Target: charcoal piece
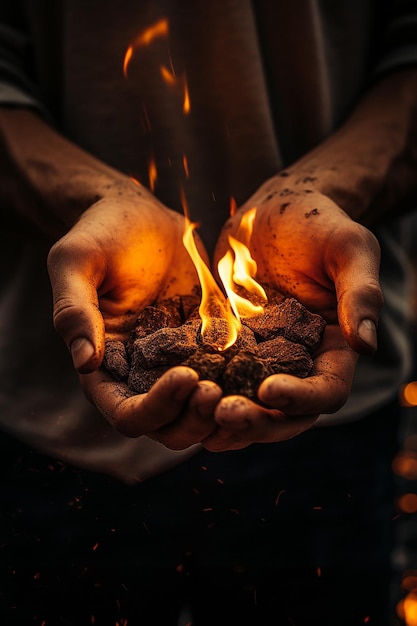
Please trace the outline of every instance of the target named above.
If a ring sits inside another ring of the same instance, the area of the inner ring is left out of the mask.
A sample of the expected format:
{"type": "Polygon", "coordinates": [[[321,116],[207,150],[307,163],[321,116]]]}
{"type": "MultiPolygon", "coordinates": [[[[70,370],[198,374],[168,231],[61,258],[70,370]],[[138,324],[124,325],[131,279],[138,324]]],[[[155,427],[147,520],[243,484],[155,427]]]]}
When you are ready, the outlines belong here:
{"type": "Polygon", "coordinates": [[[199,317],[199,307],[201,299],[201,296],[187,295],[183,295],[180,297],[181,301],[181,307],[182,321],[184,322],[191,318],[199,317]]]}
{"type": "Polygon", "coordinates": [[[170,326],[171,315],[167,310],[158,308],[154,306],[146,306],[139,315],[136,322],[136,326],[132,332],[131,340],[132,342],[137,339],[142,338],[164,327],[170,326]]]}
{"type": "Polygon", "coordinates": [[[209,380],[221,384],[222,376],[226,366],[226,359],[219,351],[210,350],[210,347],[203,346],[182,363],[182,365],[187,366],[195,370],[199,375],[200,380],[209,380]]]}
{"type": "Polygon", "coordinates": [[[135,340],[132,347],[132,363],[133,367],[139,366],[148,369],[159,366],[164,365],[174,366],[182,362],[197,350],[197,336],[202,323],[198,320],[191,320],[179,327],[173,328],[162,328],[151,334],[139,339],[135,340]]]}
{"type": "MultiPolygon", "coordinates": [[[[224,346],[227,342],[229,331],[228,323],[224,319],[218,318],[211,318],[209,328],[205,331],[204,336],[200,336],[200,340],[204,346],[209,346],[218,351],[220,347],[224,346]]],[[[239,330],[235,343],[224,351],[227,355],[227,358],[231,358],[236,352],[243,350],[256,352],[257,346],[257,342],[254,334],[252,330],[246,326],[242,326],[239,330]]]]}
{"type": "Polygon", "coordinates": [[[251,329],[246,326],[242,325],[240,329],[235,343],[224,351],[224,354],[228,362],[237,354],[241,351],[250,352],[256,354],[258,350],[258,346],[255,335],[251,329]]]}
{"type": "Polygon", "coordinates": [[[169,366],[161,366],[150,369],[145,369],[138,366],[131,368],[129,373],[128,382],[128,387],[137,393],[146,393],[155,383],[169,368],[169,366]]]}
{"type": "Polygon", "coordinates": [[[279,336],[274,339],[260,343],[258,347],[258,356],[266,360],[270,366],[273,373],[288,373],[303,378],[308,376],[313,366],[313,361],[311,356],[306,347],[300,344],[289,341],[283,337],[279,336]]]}
{"type": "Polygon", "coordinates": [[[264,314],[251,318],[245,318],[243,323],[250,328],[263,341],[269,340],[277,336],[282,336],[295,343],[300,343],[312,351],[316,349],[320,343],[326,322],[320,315],[309,312],[300,302],[293,298],[286,298],[282,303],[267,305],[264,310],[264,314]]]}
{"type": "MultiPolygon", "coordinates": [[[[235,293],[242,298],[248,300],[252,304],[256,306],[265,306],[269,299],[268,295],[266,298],[261,294],[249,292],[246,288],[240,285],[235,284],[234,289],[235,293]]],[[[280,297],[283,298],[283,296],[280,297]]]]}
{"type": "Polygon", "coordinates": [[[257,390],[261,382],[267,377],[273,373],[271,367],[267,361],[247,352],[240,352],[233,357],[227,364],[223,377],[223,383],[222,387],[225,394],[228,395],[236,394],[245,396],[251,399],[256,399],[257,395],[257,390]]]}
{"type": "Polygon", "coordinates": [[[211,347],[216,351],[221,350],[228,343],[229,337],[229,326],[225,319],[217,317],[212,317],[210,320],[210,324],[205,329],[203,334],[200,333],[199,340],[200,343],[206,346],[211,347]]]}
{"type": "Polygon", "coordinates": [[[231,347],[235,347],[238,351],[257,351],[257,343],[255,335],[252,330],[247,327],[242,325],[239,331],[235,344],[231,347]]]}
{"type": "Polygon", "coordinates": [[[180,296],[176,296],[171,298],[160,301],[154,305],[156,308],[164,313],[169,316],[169,324],[166,324],[172,327],[177,327],[181,325],[184,320],[182,316],[182,302],[180,296]]]}
{"type": "Polygon", "coordinates": [[[283,302],[286,298],[284,295],[268,285],[263,285],[264,288],[267,295],[268,304],[279,304],[283,302]]]}
{"type": "Polygon", "coordinates": [[[105,343],[105,350],[103,360],[103,365],[113,376],[118,381],[126,380],[128,378],[129,370],[129,364],[125,345],[123,342],[114,340],[107,340],[105,343]]]}

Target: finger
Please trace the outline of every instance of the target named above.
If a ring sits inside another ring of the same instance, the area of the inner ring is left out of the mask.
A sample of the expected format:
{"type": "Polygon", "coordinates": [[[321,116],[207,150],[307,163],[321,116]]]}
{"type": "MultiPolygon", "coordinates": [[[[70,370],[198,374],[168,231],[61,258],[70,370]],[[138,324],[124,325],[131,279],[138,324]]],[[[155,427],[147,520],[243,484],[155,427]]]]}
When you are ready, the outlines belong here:
{"type": "Polygon", "coordinates": [[[354,232],[339,243],[336,237],[333,244],[338,249],[330,266],[335,284],[338,304],[338,317],[340,326],[345,337],[351,348],[360,353],[373,353],[377,348],[377,329],[380,312],[383,305],[383,295],[379,280],[380,249],[378,241],[371,232],[356,223],[354,232]]]}
{"type": "Polygon", "coordinates": [[[95,370],[100,366],[104,351],[104,322],[98,307],[97,285],[99,280],[97,265],[93,265],[91,252],[87,255],[84,247],[77,242],[73,242],[68,247],[63,239],[51,249],[48,258],[48,270],[52,287],[53,301],[53,321],[55,329],[62,338],[70,350],[74,366],[79,373],[86,374],[95,370]]]}
{"type": "Polygon", "coordinates": [[[222,399],[217,408],[215,416],[219,427],[215,432],[202,442],[204,447],[212,451],[220,451],[244,448],[254,443],[265,443],[282,441],[294,437],[313,425],[318,416],[287,417],[283,412],[263,407],[242,396],[230,396],[222,399]]]}
{"type": "Polygon", "coordinates": [[[152,432],[176,419],[183,411],[193,391],[198,383],[198,376],[195,371],[186,367],[181,366],[171,369],[160,378],[147,394],[133,395],[125,383],[117,383],[101,370],[80,377],[85,393],[109,422],[121,433],[130,437],[136,437],[152,432]]]}
{"type": "Polygon", "coordinates": [[[185,409],[178,419],[152,433],[151,437],[155,438],[169,448],[176,450],[184,449],[196,443],[199,443],[213,432],[216,428],[216,424],[214,418],[214,410],[222,395],[222,391],[220,387],[211,381],[200,381],[190,396],[189,401],[185,409]]]}

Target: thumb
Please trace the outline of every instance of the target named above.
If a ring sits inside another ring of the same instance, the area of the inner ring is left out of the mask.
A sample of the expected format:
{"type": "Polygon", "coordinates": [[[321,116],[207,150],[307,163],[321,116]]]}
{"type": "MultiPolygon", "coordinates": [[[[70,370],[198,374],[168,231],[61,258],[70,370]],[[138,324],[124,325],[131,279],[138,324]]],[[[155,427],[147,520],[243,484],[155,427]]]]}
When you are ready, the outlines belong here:
{"type": "Polygon", "coordinates": [[[350,347],[359,354],[369,354],[375,352],[377,348],[377,332],[379,316],[384,302],[381,286],[379,281],[380,259],[380,247],[376,236],[363,226],[351,221],[348,229],[344,228],[339,231],[330,240],[328,250],[333,261],[328,265],[331,269],[330,274],[334,281],[338,305],[337,311],[339,323],[343,334],[350,347]]]}
{"type": "Polygon", "coordinates": [[[382,305],[382,292],[376,287],[372,288],[369,284],[361,289],[352,290],[345,292],[339,301],[338,308],[338,316],[340,325],[343,333],[347,341],[352,349],[361,354],[368,354],[376,351],[377,347],[377,332],[379,315],[382,305]]]}
{"type": "Polygon", "coordinates": [[[104,321],[98,306],[98,297],[96,287],[90,277],[86,274],[85,269],[77,267],[78,263],[63,262],[55,257],[55,252],[51,251],[48,260],[48,270],[52,287],[53,301],[53,322],[55,330],[63,339],[70,351],[75,369],[82,374],[90,373],[98,369],[102,361],[104,352],[104,321]]]}

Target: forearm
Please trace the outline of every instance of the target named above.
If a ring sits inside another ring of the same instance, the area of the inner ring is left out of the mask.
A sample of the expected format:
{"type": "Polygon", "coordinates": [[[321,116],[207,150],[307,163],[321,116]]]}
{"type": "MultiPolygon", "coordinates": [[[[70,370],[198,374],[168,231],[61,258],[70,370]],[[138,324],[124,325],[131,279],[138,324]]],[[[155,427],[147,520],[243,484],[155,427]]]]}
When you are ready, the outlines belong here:
{"type": "Polygon", "coordinates": [[[21,217],[35,224],[37,228],[53,239],[57,239],[67,231],[86,208],[104,196],[119,193],[121,184],[130,183],[127,178],[66,139],[49,126],[35,113],[27,109],[0,108],[0,158],[3,164],[0,174],[0,197],[5,212],[17,213],[21,217]]]}
{"type": "Polygon", "coordinates": [[[398,214],[399,208],[406,210],[417,204],[417,69],[413,68],[389,75],[376,84],[363,98],[344,125],[319,146],[288,169],[303,187],[311,186],[331,198],[354,219],[370,227],[383,215],[398,214]]]}

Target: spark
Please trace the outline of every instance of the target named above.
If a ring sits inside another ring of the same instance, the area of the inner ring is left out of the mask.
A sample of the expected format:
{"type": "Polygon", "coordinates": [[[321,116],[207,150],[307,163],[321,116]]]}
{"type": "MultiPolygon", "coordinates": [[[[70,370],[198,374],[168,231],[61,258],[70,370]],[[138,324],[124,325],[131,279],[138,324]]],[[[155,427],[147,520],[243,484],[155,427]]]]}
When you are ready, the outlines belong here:
{"type": "Polygon", "coordinates": [[[279,500],[282,494],[287,490],[283,489],[281,490],[280,490],[276,498],[275,502],[275,506],[277,506],[279,502],[279,500]]]}

